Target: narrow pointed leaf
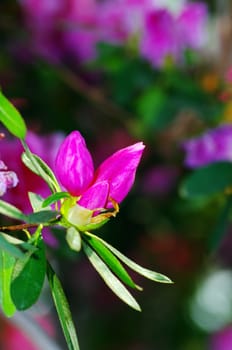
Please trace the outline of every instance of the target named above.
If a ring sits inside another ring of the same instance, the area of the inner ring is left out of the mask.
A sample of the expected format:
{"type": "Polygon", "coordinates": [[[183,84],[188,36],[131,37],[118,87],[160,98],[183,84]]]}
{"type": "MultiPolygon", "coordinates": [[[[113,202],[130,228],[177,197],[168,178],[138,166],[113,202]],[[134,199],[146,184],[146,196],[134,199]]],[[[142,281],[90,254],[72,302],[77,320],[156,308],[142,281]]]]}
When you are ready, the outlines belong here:
{"type": "MultiPolygon", "coordinates": [[[[9,235],[3,232],[0,232],[0,236],[1,236],[9,243],[15,247],[23,251],[30,251],[31,253],[31,254],[37,250],[36,246],[30,243],[26,242],[22,240],[9,235]]],[[[19,257],[21,256],[16,256],[15,254],[15,257],[19,257]]]]}
{"type": "MultiPolygon", "coordinates": [[[[27,147],[26,149],[26,150],[22,155],[22,160],[25,165],[33,172],[44,179],[44,180],[48,185],[52,192],[59,192],[60,188],[58,183],[54,174],[50,168],[41,158],[34,154],[30,152],[30,151],[27,147]]],[[[24,147],[28,146],[25,145],[27,144],[23,143],[24,147]]]]}
{"type": "Polygon", "coordinates": [[[0,249],[6,252],[10,255],[16,258],[22,258],[23,256],[23,255],[22,251],[13,244],[8,241],[3,235],[4,234],[0,234],[0,249]]]}
{"type": "Polygon", "coordinates": [[[26,135],[26,126],[24,121],[20,114],[17,110],[0,91],[0,120],[3,124],[8,130],[11,133],[15,136],[21,139],[24,139],[26,135]]]}
{"type": "Polygon", "coordinates": [[[50,221],[56,219],[59,212],[50,210],[41,210],[41,211],[30,214],[25,217],[25,221],[28,223],[35,224],[45,224],[50,221]]]}
{"type": "Polygon", "coordinates": [[[108,243],[106,242],[102,239],[96,236],[94,237],[98,239],[102,243],[125,264],[130,268],[139,274],[147,278],[157,282],[164,283],[173,283],[170,278],[164,275],[145,268],[136,263],[124,255],[119,251],[108,243]]]}
{"type": "Polygon", "coordinates": [[[121,280],[123,282],[132,288],[137,288],[138,290],[142,290],[142,288],[136,285],[131,278],[125,269],[119,261],[104,244],[93,236],[90,236],[86,235],[85,238],[91,246],[108,266],[121,280]]]}
{"type": "Polygon", "coordinates": [[[67,344],[69,350],[80,350],[76,333],[71,314],[69,306],[65,295],[60,281],[48,261],[47,263],[47,276],[49,283],[52,295],[54,302],[58,315],[63,331],[67,344]]]}
{"type": "Polygon", "coordinates": [[[39,195],[35,193],[31,192],[28,193],[28,194],[31,206],[32,206],[34,212],[38,212],[39,211],[42,209],[42,205],[44,201],[44,199],[39,195]]]}
{"type": "Polygon", "coordinates": [[[137,311],[141,311],[141,309],[139,305],[132,295],[130,293],[114,274],[113,274],[101,258],[95,253],[93,249],[84,242],[83,241],[83,245],[84,251],[90,262],[102,278],[108,287],[124,302],[137,311]]]}
{"type": "Polygon", "coordinates": [[[4,215],[11,218],[23,221],[25,221],[26,216],[17,208],[11,204],[8,203],[2,200],[0,200],[0,214],[4,215]]]}
{"type": "Polygon", "coordinates": [[[32,306],[36,302],[40,295],[43,285],[46,272],[46,266],[45,247],[42,238],[40,238],[35,246],[38,248],[34,253],[28,252],[24,254],[23,258],[17,260],[13,270],[11,288],[11,296],[13,301],[15,305],[18,310],[24,310],[32,306]]]}
{"type": "Polygon", "coordinates": [[[52,204],[53,204],[61,199],[65,198],[69,198],[70,196],[71,195],[67,192],[59,192],[55,193],[45,199],[42,205],[42,207],[46,207],[52,204]]]}
{"type": "Polygon", "coordinates": [[[12,273],[14,266],[15,262],[15,258],[7,252],[2,250],[0,250],[0,301],[3,312],[7,317],[9,317],[13,316],[13,315],[16,310],[15,306],[12,300],[10,292],[10,286],[12,273]]]}

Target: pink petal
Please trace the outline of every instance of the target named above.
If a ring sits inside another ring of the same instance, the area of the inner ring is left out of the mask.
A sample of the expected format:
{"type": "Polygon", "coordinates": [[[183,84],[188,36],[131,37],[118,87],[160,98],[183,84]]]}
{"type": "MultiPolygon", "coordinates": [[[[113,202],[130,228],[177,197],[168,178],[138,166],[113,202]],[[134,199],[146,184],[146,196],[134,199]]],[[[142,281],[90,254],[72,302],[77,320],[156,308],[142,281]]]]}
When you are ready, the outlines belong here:
{"type": "Polygon", "coordinates": [[[82,194],[87,188],[91,182],[93,178],[94,169],[93,164],[92,158],[86,146],[84,139],[78,131],[74,131],[67,136],[61,145],[58,152],[55,163],[55,167],[56,173],[62,185],[68,190],[71,195],[78,196],[82,194]]]}
{"type": "MultiPolygon", "coordinates": [[[[142,142],[140,142],[130,146],[122,149],[116,152],[110,157],[108,158],[100,165],[95,174],[95,183],[106,180],[110,184],[109,197],[110,197],[119,203],[123,200],[128,193],[132,186],[134,182],[135,176],[136,171],[142,155],[143,150],[145,147],[142,142]]],[[[112,203],[108,199],[107,207],[112,207],[112,203]]]]}
{"type": "Polygon", "coordinates": [[[109,193],[109,185],[107,181],[101,181],[96,183],[92,186],[83,194],[78,202],[78,204],[84,207],[92,210],[100,208],[105,208],[106,206],[107,201],[109,193]]]}

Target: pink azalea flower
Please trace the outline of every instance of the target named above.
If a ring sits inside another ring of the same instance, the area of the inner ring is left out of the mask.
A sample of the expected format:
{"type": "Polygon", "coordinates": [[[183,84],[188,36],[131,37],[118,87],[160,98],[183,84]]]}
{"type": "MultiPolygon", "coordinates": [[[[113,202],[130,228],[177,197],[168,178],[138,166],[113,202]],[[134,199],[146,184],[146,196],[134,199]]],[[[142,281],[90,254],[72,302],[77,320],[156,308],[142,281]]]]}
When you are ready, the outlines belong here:
{"type": "Polygon", "coordinates": [[[79,205],[88,209],[93,210],[97,208],[108,208],[112,207],[111,197],[115,201],[119,203],[126,197],[134,182],[136,170],[142,155],[143,150],[145,146],[140,142],[120,150],[116,152],[108,158],[94,171],[93,161],[90,153],[86,146],[85,141],[82,136],[78,131],[73,131],[63,142],[57,154],[55,165],[56,173],[61,183],[72,196],[80,197],[78,201],[79,205]]]}

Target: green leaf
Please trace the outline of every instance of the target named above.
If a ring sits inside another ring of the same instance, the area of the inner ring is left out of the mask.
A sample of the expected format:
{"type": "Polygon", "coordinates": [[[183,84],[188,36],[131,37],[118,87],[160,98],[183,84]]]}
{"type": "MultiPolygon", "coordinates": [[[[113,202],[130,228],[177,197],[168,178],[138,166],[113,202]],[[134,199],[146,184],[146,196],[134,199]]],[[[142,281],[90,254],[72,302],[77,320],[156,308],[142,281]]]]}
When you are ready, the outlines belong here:
{"type": "MultiPolygon", "coordinates": [[[[97,239],[103,244],[110,250],[111,250],[113,254],[117,256],[120,260],[130,268],[139,274],[143,276],[156,282],[163,283],[174,283],[168,277],[164,275],[145,268],[136,263],[124,255],[119,251],[108,243],[106,242],[102,239],[96,236],[94,236],[97,239]]],[[[92,234],[89,233],[87,234],[93,236],[92,234]]]]}
{"type": "Polygon", "coordinates": [[[126,288],[110,270],[101,258],[95,253],[93,249],[84,242],[82,242],[84,251],[90,262],[102,278],[108,287],[123,301],[131,307],[137,311],[141,311],[141,309],[138,303],[126,288]]]}
{"type": "Polygon", "coordinates": [[[36,245],[37,250],[33,253],[28,251],[22,258],[17,260],[13,270],[11,286],[11,296],[13,301],[15,305],[18,310],[23,310],[27,309],[33,305],[37,300],[41,292],[43,286],[46,270],[46,264],[45,249],[44,242],[40,236],[36,245]]]}
{"type": "Polygon", "coordinates": [[[67,192],[56,192],[45,199],[42,205],[42,207],[46,207],[52,204],[53,204],[61,199],[66,198],[70,198],[70,194],[67,192]]]}
{"type": "Polygon", "coordinates": [[[41,211],[30,214],[25,217],[25,221],[28,223],[33,224],[45,224],[52,220],[55,220],[59,214],[59,212],[50,210],[41,210],[41,211]]]}
{"type": "Polygon", "coordinates": [[[52,192],[60,192],[60,187],[58,183],[54,174],[50,168],[41,158],[34,154],[30,152],[29,148],[28,147],[25,142],[22,142],[25,149],[25,151],[22,155],[22,160],[25,165],[33,172],[39,176],[44,179],[44,180],[48,185],[52,192]]]}
{"type": "Polygon", "coordinates": [[[11,218],[23,221],[25,221],[26,215],[25,215],[17,208],[11,204],[8,203],[2,200],[0,200],[0,214],[4,215],[11,218]]]}
{"type": "Polygon", "coordinates": [[[28,193],[28,194],[31,206],[32,206],[34,212],[38,212],[39,211],[42,209],[42,205],[44,201],[44,199],[39,195],[35,193],[31,192],[28,193]]]}
{"type": "Polygon", "coordinates": [[[15,136],[21,139],[24,139],[26,135],[26,127],[25,123],[23,119],[17,110],[0,91],[0,120],[7,129],[15,136]]]}
{"type": "Polygon", "coordinates": [[[153,87],[150,87],[138,98],[136,102],[137,106],[137,113],[142,119],[143,124],[147,127],[150,128],[154,126],[158,117],[163,109],[163,107],[166,103],[167,98],[164,93],[160,88],[156,86],[151,86],[153,87]]]}
{"type": "Polygon", "coordinates": [[[209,235],[209,247],[211,251],[216,250],[220,245],[220,244],[225,236],[228,232],[228,226],[230,225],[230,221],[231,221],[230,217],[232,206],[232,196],[230,195],[231,196],[227,196],[226,200],[223,206],[216,223],[214,226],[213,232],[209,235]]]}
{"type": "Polygon", "coordinates": [[[60,281],[48,261],[47,264],[47,276],[49,283],[52,295],[57,312],[69,350],[80,350],[76,333],[71,314],[69,306],[65,295],[60,281]]]}
{"type": "Polygon", "coordinates": [[[14,266],[15,262],[15,258],[7,252],[6,251],[0,250],[0,302],[4,313],[7,317],[11,317],[15,313],[16,309],[11,297],[10,290],[10,285],[12,273],[14,266]]]}
{"type": "Polygon", "coordinates": [[[205,197],[214,195],[224,191],[228,189],[232,186],[232,162],[216,162],[204,167],[197,169],[184,179],[180,189],[180,193],[183,197],[188,198],[205,197]]]}
{"type": "Polygon", "coordinates": [[[120,262],[118,260],[104,244],[99,240],[92,235],[85,235],[85,238],[91,246],[108,266],[124,283],[133,288],[135,288],[139,290],[142,290],[142,288],[136,285],[131,278],[120,262]]]}
{"type": "Polygon", "coordinates": [[[10,255],[17,258],[22,258],[23,256],[23,255],[22,251],[13,244],[8,241],[3,235],[0,231],[0,249],[1,249],[6,252],[10,255]]]}
{"type": "Polygon", "coordinates": [[[37,250],[37,248],[32,244],[19,239],[9,235],[3,232],[0,232],[0,237],[2,237],[8,243],[12,246],[13,246],[13,250],[9,247],[10,250],[7,249],[9,248],[5,245],[5,250],[4,247],[4,242],[2,245],[2,249],[7,251],[17,258],[19,258],[23,256],[23,252],[26,251],[30,251],[31,253],[31,254],[37,250]]]}

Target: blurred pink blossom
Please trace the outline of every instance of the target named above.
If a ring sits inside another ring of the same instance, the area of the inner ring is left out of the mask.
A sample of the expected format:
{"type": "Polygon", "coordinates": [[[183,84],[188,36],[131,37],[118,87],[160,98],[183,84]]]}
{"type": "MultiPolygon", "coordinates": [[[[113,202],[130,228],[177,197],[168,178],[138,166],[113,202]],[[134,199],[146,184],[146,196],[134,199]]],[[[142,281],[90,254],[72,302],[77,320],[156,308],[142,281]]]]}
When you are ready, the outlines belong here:
{"type": "MultiPolygon", "coordinates": [[[[28,350],[37,350],[39,349],[38,345],[39,339],[34,339],[20,328],[2,318],[1,324],[0,348],[6,350],[17,350],[21,349],[28,350]]],[[[54,339],[56,336],[55,326],[54,325],[52,319],[48,313],[46,316],[36,316],[32,320],[36,324],[49,336],[54,339]]]]}
{"type": "MultiPolygon", "coordinates": [[[[3,197],[4,200],[14,205],[25,213],[30,213],[32,210],[28,196],[28,192],[33,192],[42,196],[45,197],[51,194],[47,184],[39,177],[30,171],[21,161],[21,156],[23,149],[19,140],[14,138],[4,139],[1,144],[0,153],[0,158],[9,165],[10,168],[14,169],[17,174],[19,181],[18,185],[7,192],[3,197]]],[[[30,131],[27,135],[26,140],[31,151],[40,156],[53,170],[54,168],[55,155],[64,137],[62,134],[58,133],[40,136],[30,131]]],[[[47,243],[54,246],[57,242],[48,229],[43,232],[47,243]]]]}
{"type": "MultiPolygon", "coordinates": [[[[26,213],[31,212],[31,208],[27,194],[29,191],[34,192],[44,197],[49,195],[50,191],[47,184],[39,177],[33,173],[26,167],[24,165],[21,160],[21,156],[23,149],[19,140],[14,138],[4,139],[1,144],[0,157],[9,167],[14,169],[18,176],[19,180],[18,186],[5,194],[4,199],[13,204],[26,213]]],[[[55,155],[64,137],[62,134],[56,133],[48,135],[38,135],[30,131],[27,135],[26,140],[31,151],[38,155],[40,157],[54,170],[54,165],[55,155]]]]}
{"type": "Polygon", "coordinates": [[[180,52],[179,43],[177,32],[177,28],[175,20],[171,13],[164,9],[159,10],[155,10],[151,11],[146,15],[145,20],[144,31],[141,39],[140,46],[141,55],[147,59],[155,66],[161,66],[168,57],[172,57],[175,61],[179,59],[180,52]]]}
{"type": "Polygon", "coordinates": [[[183,8],[178,17],[177,20],[179,35],[179,39],[182,44],[184,48],[199,49],[203,47],[207,40],[207,19],[208,15],[207,8],[206,4],[199,2],[193,3],[186,3],[183,8]]]}
{"type": "Polygon", "coordinates": [[[226,75],[226,80],[230,83],[232,83],[232,67],[230,67],[227,72],[226,75]]]}
{"type": "Polygon", "coordinates": [[[59,15],[63,5],[63,0],[40,0],[39,2],[35,0],[19,0],[25,20],[26,25],[29,32],[31,43],[31,48],[33,52],[53,62],[59,61],[61,54],[60,42],[59,33],[59,15]]]}
{"type": "Polygon", "coordinates": [[[212,335],[210,339],[209,350],[231,350],[232,348],[232,325],[229,325],[223,329],[216,332],[212,335]]]}
{"type": "Polygon", "coordinates": [[[133,42],[138,43],[140,55],[151,62],[153,66],[158,67],[163,65],[167,57],[172,57],[173,61],[179,63],[186,48],[195,49],[201,48],[205,42],[207,18],[207,7],[201,2],[192,3],[184,2],[178,7],[178,11],[171,11],[169,7],[164,1],[142,0],[66,0],[50,1],[42,0],[38,3],[34,0],[19,0],[21,4],[27,27],[31,37],[31,45],[35,53],[54,62],[58,62],[69,55],[79,62],[94,59],[97,54],[97,43],[104,42],[119,45],[125,45],[132,39],[137,38],[133,42]]]}
{"type": "Polygon", "coordinates": [[[85,60],[92,58],[95,54],[96,38],[95,39],[94,27],[96,12],[96,0],[54,0],[50,1],[44,0],[39,1],[31,0],[22,0],[20,1],[25,20],[25,22],[30,34],[32,47],[35,53],[53,62],[58,62],[62,59],[66,52],[74,55],[80,60],[84,59],[85,60]]]}
{"type": "Polygon", "coordinates": [[[232,124],[225,124],[210,130],[199,136],[186,141],[183,144],[183,148],[185,152],[185,159],[184,161],[185,165],[191,168],[195,168],[206,165],[213,162],[222,161],[232,161],[232,124]]]}
{"type": "Polygon", "coordinates": [[[146,172],[145,173],[142,180],[141,186],[141,190],[142,190],[144,194],[149,195],[165,196],[165,195],[169,194],[171,190],[172,190],[176,183],[179,172],[178,168],[173,166],[167,165],[158,165],[153,167],[146,172]]]}
{"type": "Polygon", "coordinates": [[[174,14],[169,10],[165,8],[155,8],[148,10],[145,16],[144,28],[140,44],[140,48],[142,56],[149,60],[154,66],[162,66],[168,58],[177,63],[181,62],[183,58],[184,49],[201,49],[206,42],[207,12],[206,4],[195,2],[197,3],[186,3],[178,14],[174,14]]]}

